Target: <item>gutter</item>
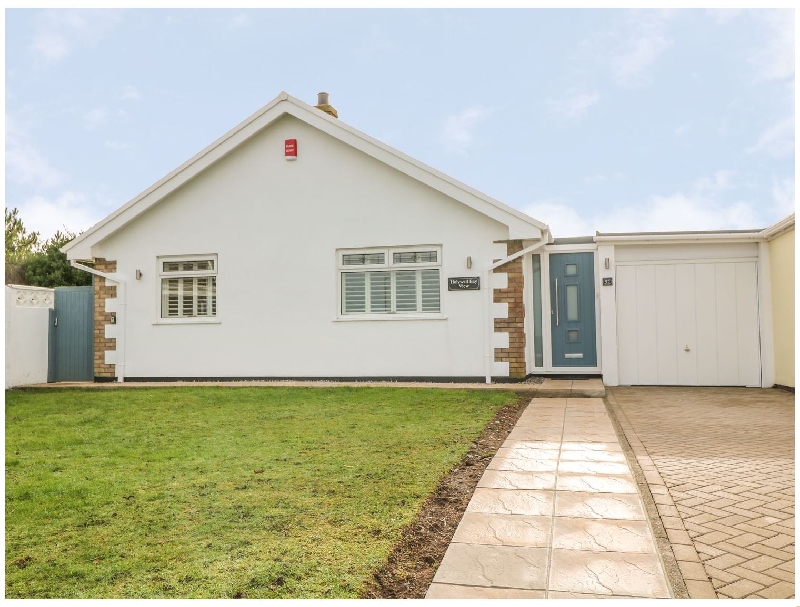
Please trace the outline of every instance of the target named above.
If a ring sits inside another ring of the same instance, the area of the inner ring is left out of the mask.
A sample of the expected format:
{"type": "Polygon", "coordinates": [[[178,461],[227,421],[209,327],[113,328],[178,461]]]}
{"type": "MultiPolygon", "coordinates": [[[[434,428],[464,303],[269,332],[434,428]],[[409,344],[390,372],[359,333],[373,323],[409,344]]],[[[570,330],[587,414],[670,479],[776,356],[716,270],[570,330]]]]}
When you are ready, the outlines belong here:
{"type": "Polygon", "coordinates": [[[760,232],[759,236],[767,240],[770,240],[782,234],[790,229],[794,229],[795,219],[795,213],[792,214],[769,226],[760,232]]]}
{"type": "Polygon", "coordinates": [[[622,235],[608,235],[596,234],[594,238],[594,242],[615,243],[613,242],[628,243],[675,242],[673,243],[700,241],[743,241],[760,240],[764,238],[762,230],[744,233],[722,233],[700,234],[695,233],[651,234],[638,234],[634,233],[622,235]]]}
{"type": "Polygon", "coordinates": [[[107,273],[101,272],[95,269],[79,263],[70,259],[70,265],[75,268],[103,278],[108,281],[114,282],[117,286],[117,297],[118,303],[117,320],[116,325],[119,327],[116,342],[117,361],[115,365],[117,380],[120,384],[124,382],[125,358],[125,348],[126,294],[125,287],[126,283],[119,278],[107,273]]]}
{"type": "Polygon", "coordinates": [[[486,285],[484,299],[484,316],[485,320],[484,343],[484,356],[485,378],[486,384],[491,384],[492,378],[491,367],[493,360],[492,336],[494,327],[494,320],[491,314],[491,300],[493,292],[491,285],[491,277],[494,269],[542,247],[550,243],[553,240],[548,228],[542,231],[542,239],[538,242],[524,249],[505,258],[499,260],[487,266],[484,270],[485,274],[484,283],[486,285]]]}

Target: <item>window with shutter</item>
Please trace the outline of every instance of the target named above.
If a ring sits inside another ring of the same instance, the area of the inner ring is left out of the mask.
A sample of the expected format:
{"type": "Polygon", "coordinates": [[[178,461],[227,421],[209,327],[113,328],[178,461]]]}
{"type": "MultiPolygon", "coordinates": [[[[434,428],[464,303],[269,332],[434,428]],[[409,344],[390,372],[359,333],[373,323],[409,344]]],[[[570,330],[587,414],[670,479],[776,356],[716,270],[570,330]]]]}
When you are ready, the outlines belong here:
{"type": "Polygon", "coordinates": [[[341,295],[340,311],[343,315],[428,314],[437,314],[441,312],[440,247],[399,247],[379,250],[350,250],[338,252],[341,295]],[[370,269],[359,269],[368,265],[370,269]]]}
{"type": "Polygon", "coordinates": [[[216,317],[217,312],[216,299],[216,256],[188,256],[181,258],[159,258],[159,270],[161,282],[161,303],[160,318],[165,319],[206,319],[216,317]]]}

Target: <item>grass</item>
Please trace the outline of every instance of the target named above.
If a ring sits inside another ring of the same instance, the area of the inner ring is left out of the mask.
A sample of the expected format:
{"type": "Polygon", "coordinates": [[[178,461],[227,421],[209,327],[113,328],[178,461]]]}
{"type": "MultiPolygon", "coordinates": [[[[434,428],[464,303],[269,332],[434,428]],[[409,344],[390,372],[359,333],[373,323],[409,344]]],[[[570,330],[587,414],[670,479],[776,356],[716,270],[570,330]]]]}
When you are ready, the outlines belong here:
{"type": "Polygon", "coordinates": [[[375,388],[188,388],[12,391],[6,392],[6,598],[134,598],[217,597],[276,598],[355,597],[371,573],[384,562],[394,542],[443,475],[456,463],[499,408],[516,400],[510,392],[375,388]]]}

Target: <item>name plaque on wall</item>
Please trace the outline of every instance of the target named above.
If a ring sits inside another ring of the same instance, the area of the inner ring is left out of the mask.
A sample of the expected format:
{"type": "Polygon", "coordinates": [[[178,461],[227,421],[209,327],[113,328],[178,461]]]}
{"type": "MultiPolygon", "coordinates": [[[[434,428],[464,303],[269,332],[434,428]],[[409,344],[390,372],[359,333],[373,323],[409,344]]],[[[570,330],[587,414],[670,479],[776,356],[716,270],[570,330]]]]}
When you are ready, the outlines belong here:
{"type": "Polygon", "coordinates": [[[456,277],[452,278],[448,278],[448,291],[471,290],[480,290],[480,277],[456,277]]]}

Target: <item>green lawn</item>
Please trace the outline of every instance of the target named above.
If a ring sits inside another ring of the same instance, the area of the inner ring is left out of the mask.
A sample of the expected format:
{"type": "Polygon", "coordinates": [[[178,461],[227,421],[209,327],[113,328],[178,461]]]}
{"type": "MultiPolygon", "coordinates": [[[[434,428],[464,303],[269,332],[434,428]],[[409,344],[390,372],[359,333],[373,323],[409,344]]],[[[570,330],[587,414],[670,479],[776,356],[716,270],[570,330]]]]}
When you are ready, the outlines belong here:
{"type": "Polygon", "coordinates": [[[6,397],[6,598],[215,597],[279,598],[355,597],[363,583],[385,560],[401,529],[408,524],[444,473],[459,460],[497,409],[516,400],[511,392],[376,388],[184,388],[9,391],[6,397]]]}

